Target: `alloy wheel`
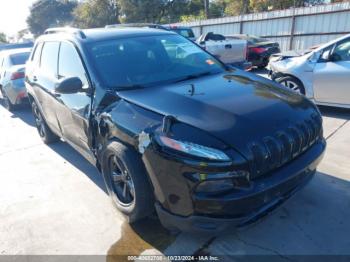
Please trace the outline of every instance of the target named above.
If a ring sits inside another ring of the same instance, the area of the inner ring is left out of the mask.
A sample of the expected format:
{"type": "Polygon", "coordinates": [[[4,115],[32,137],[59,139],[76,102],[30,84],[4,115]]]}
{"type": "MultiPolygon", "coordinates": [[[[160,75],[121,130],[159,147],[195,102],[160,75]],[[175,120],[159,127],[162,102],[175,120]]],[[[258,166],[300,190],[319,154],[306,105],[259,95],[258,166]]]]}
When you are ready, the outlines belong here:
{"type": "Polygon", "coordinates": [[[116,156],[112,156],[111,159],[110,164],[112,188],[116,197],[118,202],[123,205],[125,206],[129,206],[133,204],[135,200],[135,190],[134,183],[131,177],[122,161],[116,156]]]}
{"type": "Polygon", "coordinates": [[[282,81],[281,84],[286,87],[297,93],[302,94],[303,94],[301,87],[295,82],[290,80],[284,80],[286,81],[282,81]]]}

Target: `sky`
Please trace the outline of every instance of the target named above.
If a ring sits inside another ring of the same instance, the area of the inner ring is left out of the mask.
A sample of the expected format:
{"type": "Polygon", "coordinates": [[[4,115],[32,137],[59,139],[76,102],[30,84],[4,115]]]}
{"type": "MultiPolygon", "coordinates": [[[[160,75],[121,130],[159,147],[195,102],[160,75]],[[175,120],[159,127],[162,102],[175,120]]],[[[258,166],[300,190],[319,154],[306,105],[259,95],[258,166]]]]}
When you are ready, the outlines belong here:
{"type": "Polygon", "coordinates": [[[29,8],[35,0],[0,0],[0,32],[3,32],[10,36],[15,34],[20,30],[27,28],[26,19],[29,14],[29,8]]]}

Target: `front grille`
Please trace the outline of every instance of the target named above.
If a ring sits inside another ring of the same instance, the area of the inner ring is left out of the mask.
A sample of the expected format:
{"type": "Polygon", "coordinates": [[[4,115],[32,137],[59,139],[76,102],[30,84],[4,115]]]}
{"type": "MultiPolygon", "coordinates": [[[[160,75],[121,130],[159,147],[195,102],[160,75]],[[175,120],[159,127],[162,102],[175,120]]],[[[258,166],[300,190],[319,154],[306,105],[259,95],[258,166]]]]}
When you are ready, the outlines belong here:
{"type": "Polygon", "coordinates": [[[250,143],[248,146],[251,156],[250,167],[251,165],[251,179],[257,178],[281,166],[295,158],[304,152],[316,142],[321,137],[322,122],[321,117],[314,113],[310,118],[303,121],[293,126],[290,126],[284,130],[280,130],[273,135],[265,137],[259,142],[250,143]]]}

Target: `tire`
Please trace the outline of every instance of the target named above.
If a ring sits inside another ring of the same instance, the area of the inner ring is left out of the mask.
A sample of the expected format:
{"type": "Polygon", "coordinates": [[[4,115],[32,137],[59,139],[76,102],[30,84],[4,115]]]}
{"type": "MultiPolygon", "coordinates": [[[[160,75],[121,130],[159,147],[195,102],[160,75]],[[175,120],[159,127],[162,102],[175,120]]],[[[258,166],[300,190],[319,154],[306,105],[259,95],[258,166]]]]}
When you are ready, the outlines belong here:
{"type": "Polygon", "coordinates": [[[6,94],[3,90],[1,90],[2,94],[4,107],[9,111],[11,112],[15,111],[17,107],[15,106],[17,105],[12,104],[10,100],[6,94]]]}
{"type": "Polygon", "coordinates": [[[290,76],[285,76],[287,77],[283,77],[276,79],[276,83],[277,82],[288,88],[297,93],[304,95],[306,94],[305,89],[301,81],[300,82],[297,78],[290,76]]]}
{"type": "Polygon", "coordinates": [[[261,64],[257,66],[259,70],[260,69],[265,69],[268,64],[269,63],[265,63],[261,64]]]}
{"type": "Polygon", "coordinates": [[[147,176],[147,173],[140,156],[134,149],[114,141],[109,143],[104,152],[102,158],[102,172],[108,192],[115,207],[125,215],[129,223],[135,222],[152,214],[154,210],[154,202],[153,191],[147,176]],[[124,196],[125,188],[127,192],[124,196]]]}
{"type": "Polygon", "coordinates": [[[32,106],[32,110],[35,120],[35,122],[39,135],[45,144],[50,144],[59,141],[60,137],[53,133],[51,129],[50,129],[42,115],[42,114],[35,101],[32,101],[31,106],[32,106]]]}

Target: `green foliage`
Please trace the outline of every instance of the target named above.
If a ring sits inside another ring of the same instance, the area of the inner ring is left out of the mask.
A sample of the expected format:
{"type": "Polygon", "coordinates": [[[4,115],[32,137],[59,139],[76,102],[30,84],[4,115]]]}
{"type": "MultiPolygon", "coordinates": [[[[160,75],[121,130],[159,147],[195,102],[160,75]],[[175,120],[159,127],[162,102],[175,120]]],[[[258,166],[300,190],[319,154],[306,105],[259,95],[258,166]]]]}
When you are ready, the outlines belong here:
{"type": "MultiPolygon", "coordinates": [[[[31,13],[27,20],[31,32],[36,35],[41,34],[46,28],[51,27],[70,25],[74,25],[81,28],[103,27],[108,24],[113,24],[121,22],[126,23],[171,23],[181,21],[189,21],[237,15],[256,12],[284,9],[294,6],[298,7],[323,3],[327,0],[86,0],[82,1],[72,0],[37,0],[33,5],[31,9],[31,13]]],[[[330,0],[333,2],[342,0],[330,0]]]]}
{"type": "Polygon", "coordinates": [[[174,22],[179,20],[180,16],[188,13],[188,8],[191,1],[185,0],[117,0],[118,5],[120,8],[120,18],[122,22],[127,23],[141,22],[152,23],[169,23],[174,22]]]}
{"type": "Polygon", "coordinates": [[[29,16],[27,19],[27,23],[31,32],[37,36],[43,33],[47,28],[71,25],[73,19],[72,10],[77,6],[77,2],[74,0],[37,0],[31,7],[29,16]]]}
{"type": "Polygon", "coordinates": [[[88,28],[103,27],[108,24],[115,24],[119,22],[118,15],[119,15],[117,3],[112,0],[89,0],[79,4],[77,8],[74,11],[75,22],[74,22],[77,27],[82,28],[88,28]]]}
{"type": "Polygon", "coordinates": [[[0,43],[7,43],[7,38],[5,33],[1,32],[0,33],[0,43]]]}

